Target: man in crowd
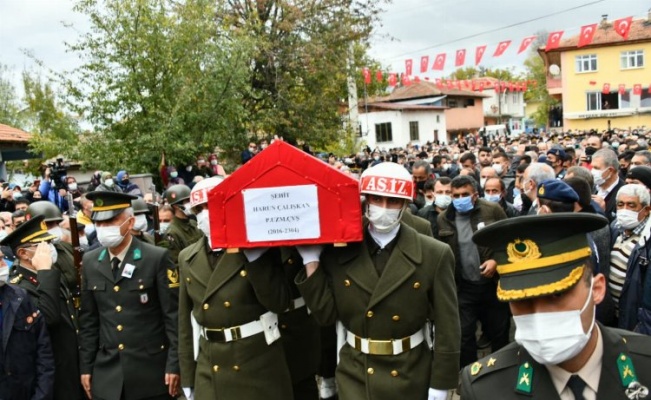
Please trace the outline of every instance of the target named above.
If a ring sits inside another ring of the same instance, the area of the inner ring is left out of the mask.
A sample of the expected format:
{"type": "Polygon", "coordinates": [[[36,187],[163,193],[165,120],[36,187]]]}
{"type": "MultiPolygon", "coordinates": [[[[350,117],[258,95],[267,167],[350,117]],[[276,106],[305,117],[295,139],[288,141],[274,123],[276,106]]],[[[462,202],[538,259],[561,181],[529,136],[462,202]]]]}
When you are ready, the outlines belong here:
{"type": "Polygon", "coordinates": [[[616,153],[609,149],[603,149],[596,152],[592,157],[592,168],[591,170],[596,188],[596,194],[592,197],[602,209],[604,209],[606,217],[612,222],[616,217],[616,195],[619,188],[623,186],[624,182],[619,177],[619,164],[616,153]]]}
{"type": "Polygon", "coordinates": [[[173,291],[179,284],[178,276],[167,251],[133,239],[131,232],[134,222],[131,201],[136,197],[120,193],[95,191],[86,195],[94,204],[91,218],[96,226],[98,238],[102,247],[84,254],[83,263],[82,291],[80,315],[80,357],[81,381],[87,397],[97,399],[170,399],[180,393],[177,347],[178,305],[173,291]]]}
{"type": "Polygon", "coordinates": [[[522,187],[522,193],[527,197],[529,208],[522,207],[521,215],[535,215],[538,211],[537,188],[540,183],[547,180],[555,179],[555,173],[551,167],[544,163],[531,163],[524,172],[521,183],[522,187]]]}
{"type": "Polygon", "coordinates": [[[519,216],[520,214],[511,203],[506,201],[506,188],[503,181],[496,177],[491,177],[486,180],[484,188],[484,199],[490,202],[497,203],[505,213],[508,218],[519,216]]]}
{"type": "Polygon", "coordinates": [[[555,147],[548,150],[546,156],[547,157],[546,162],[554,171],[556,178],[561,180],[565,177],[566,171],[564,168],[564,163],[567,156],[564,150],[557,147],[555,147]]]}
{"type": "Polygon", "coordinates": [[[489,397],[499,399],[539,398],[544,399],[611,399],[620,398],[643,399],[651,378],[651,357],[647,349],[651,346],[651,338],[609,328],[595,322],[595,306],[603,301],[607,283],[603,274],[593,275],[591,249],[586,234],[607,225],[605,217],[582,213],[561,213],[539,216],[528,216],[501,221],[476,233],[474,239],[478,245],[490,247],[495,253],[500,278],[497,295],[501,301],[508,302],[516,325],[515,342],[464,369],[462,375],[461,398],[471,400],[489,397]]]}
{"type": "Polygon", "coordinates": [[[481,168],[490,167],[492,164],[492,160],[493,158],[491,150],[489,147],[481,147],[479,150],[478,154],[479,164],[481,168]]]}
{"type": "Polygon", "coordinates": [[[451,179],[447,177],[441,177],[433,181],[429,180],[425,187],[426,195],[433,197],[432,204],[427,205],[418,211],[418,216],[422,218],[426,219],[430,222],[433,236],[438,239],[438,225],[437,221],[438,215],[444,212],[452,202],[451,193],[452,195],[451,184],[451,179]]]}
{"type": "Polygon", "coordinates": [[[166,190],[165,195],[166,200],[173,210],[173,217],[168,228],[164,236],[174,264],[177,265],[178,256],[179,252],[193,243],[201,239],[203,236],[202,232],[198,229],[195,220],[191,219],[190,195],[191,191],[189,187],[185,185],[174,185],[166,190]]]}
{"type": "Polygon", "coordinates": [[[386,162],[365,170],[360,181],[361,193],[366,196],[366,215],[369,221],[364,227],[364,240],[359,243],[351,243],[346,248],[328,247],[322,256],[320,246],[299,246],[298,250],[305,266],[295,280],[309,308],[319,323],[326,326],[341,321],[340,333],[346,342],[340,351],[336,377],[340,399],[394,399],[398,397],[425,399],[446,399],[448,390],[456,387],[458,381],[459,327],[454,282],[454,258],[449,248],[429,237],[421,235],[399,220],[413,196],[414,190],[412,178],[404,168],[397,164],[386,162]],[[375,185],[382,179],[395,179],[405,191],[392,191],[390,186],[375,185]],[[426,341],[433,331],[427,329],[428,321],[434,324],[434,349],[432,353],[426,341]]]}
{"type": "Polygon", "coordinates": [[[473,233],[497,221],[508,218],[498,204],[479,198],[476,181],[470,177],[458,176],[451,181],[452,195],[452,206],[438,216],[439,236],[441,240],[449,245],[453,252],[456,261],[455,274],[461,325],[461,344],[460,365],[465,366],[477,360],[477,322],[481,321],[483,331],[491,342],[493,349],[496,350],[508,344],[509,327],[510,323],[508,309],[504,304],[498,302],[495,296],[495,283],[493,279],[496,264],[490,249],[476,246],[471,240],[473,233]]]}
{"type": "Polygon", "coordinates": [[[644,166],[651,167],[651,152],[647,150],[641,150],[636,152],[635,152],[631,160],[630,164],[630,168],[635,168],[639,166],[644,166]]]}
{"type": "Polygon", "coordinates": [[[412,176],[414,181],[416,185],[417,190],[416,197],[413,202],[417,209],[418,210],[425,206],[424,189],[425,183],[427,180],[432,178],[432,173],[431,168],[429,162],[423,160],[419,160],[414,163],[412,170],[412,176]]]}

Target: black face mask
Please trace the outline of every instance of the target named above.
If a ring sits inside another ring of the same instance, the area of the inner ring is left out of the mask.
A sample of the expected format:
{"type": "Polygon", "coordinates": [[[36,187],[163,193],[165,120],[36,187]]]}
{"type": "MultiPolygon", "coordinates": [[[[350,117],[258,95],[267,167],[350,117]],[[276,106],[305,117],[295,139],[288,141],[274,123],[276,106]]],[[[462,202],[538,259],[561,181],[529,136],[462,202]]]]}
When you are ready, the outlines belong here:
{"type": "Polygon", "coordinates": [[[124,185],[128,185],[129,183],[129,179],[124,179],[126,180],[122,180],[122,184],[124,185]]]}
{"type": "Polygon", "coordinates": [[[417,184],[416,185],[419,190],[423,190],[425,185],[425,181],[419,181],[415,183],[417,184]]]}

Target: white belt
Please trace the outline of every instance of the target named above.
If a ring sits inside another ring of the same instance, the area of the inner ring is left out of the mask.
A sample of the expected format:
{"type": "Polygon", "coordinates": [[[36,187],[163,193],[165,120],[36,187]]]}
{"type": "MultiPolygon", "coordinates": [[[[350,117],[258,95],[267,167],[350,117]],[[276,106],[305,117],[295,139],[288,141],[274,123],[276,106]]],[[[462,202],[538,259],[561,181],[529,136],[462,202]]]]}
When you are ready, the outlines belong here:
{"type": "Polygon", "coordinates": [[[410,336],[401,339],[379,340],[368,339],[359,337],[346,329],[346,341],[350,346],[359,351],[366,354],[377,355],[397,355],[412,349],[418,346],[424,341],[425,337],[423,329],[410,336]]]}
{"type": "Polygon", "coordinates": [[[202,327],[201,330],[201,335],[209,341],[222,342],[229,342],[249,337],[260,333],[264,331],[264,327],[260,320],[257,320],[235,327],[219,329],[213,329],[202,327]]]}
{"type": "Polygon", "coordinates": [[[283,312],[287,312],[295,310],[305,306],[306,305],[305,301],[303,297],[298,297],[300,298],[293,299],[290,304],[289,307],[283,312]]]}

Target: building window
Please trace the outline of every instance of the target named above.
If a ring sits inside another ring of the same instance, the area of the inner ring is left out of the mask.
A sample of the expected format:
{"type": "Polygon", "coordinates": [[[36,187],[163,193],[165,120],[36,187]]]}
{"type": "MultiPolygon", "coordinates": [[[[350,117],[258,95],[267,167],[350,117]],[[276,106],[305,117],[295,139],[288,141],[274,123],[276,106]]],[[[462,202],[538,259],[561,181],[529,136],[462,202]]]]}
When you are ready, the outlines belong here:
{"type": "Polygon", "coordinates": [[[621,109],[630,108],[631,106],[631,90],[627,90],[622,94],[620,94],[620,98],[619,107],[621,109]]]}
{"type": "Polygon", "coordinates": [[[640,107],[651,107],[651,92],[649,92],[648,87],[647,89],[643,89],[642,93],[640,97],[640,107]]]}
{"type": "Polygon", "coordinates": [[[440,123],[440,115],[436,115],[436,123],[440,123]]]}
{"type": "Polygon", "coordinates": [[[448,107],[452,108],[456,108],[457,106],[457,100],[455,99],[448,99],[448,107]]]}
{"type": "Polygon", "coordinates": [[[410,121],[409,124],[410,137],[410,141],[418,141],[419,139],[419,125],[418,121],[410,121]]]}
{"type": "Polygon", "coordinates": [[[576,72],[579,73],[588,72],[592,72],[597,71],[597,58],[596,54],[586,55],[576,56],[576,72]]]}
{"type": "Polygon", "coordinates": [[[466,99],[465,102],[465,106],[468,107],[474,107],[475,105],[475,100],[473,99],[466,99]]]}
{"type": "Polygon", "coordinates": [[[375,124],[376,142],[392,142],[392,124],[389,122],[385,123],[375,124]]]}
{"type": "Polygon", "coordinates": [[[613,110],[631,108],[631,91],[628,90],[621,94],[617,91],[612,92],[608,94],[604,94],[601,92],[590,92],[586,94],[587,106],[587,111],[602,110],[613,110]]]}
{"type": "Polygon", "coordinates": [[[601,109],[601,93],[599,92],[590,92],[592,93],[587,93],[587,109],[588,111],[599,110],[601,109]]]}
{"type": "Polygon", "coordinates": [[[621,69],[628,69],[639,68],[644,67],[644,50],[637,50],[635,51],[626,51],[621,53],[620,58],[621,65],[621,69]]]}

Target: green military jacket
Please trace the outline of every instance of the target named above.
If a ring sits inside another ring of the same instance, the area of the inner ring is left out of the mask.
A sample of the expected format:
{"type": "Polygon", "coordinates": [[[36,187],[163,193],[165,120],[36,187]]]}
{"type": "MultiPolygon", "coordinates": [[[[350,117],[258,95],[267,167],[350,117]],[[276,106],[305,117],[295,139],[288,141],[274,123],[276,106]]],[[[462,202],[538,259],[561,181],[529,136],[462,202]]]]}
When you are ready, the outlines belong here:
{"type": "Polygon", "coordinates": [[[213,329],[236,327],[257,320],[268,311],[280,313],[287,309],[290,302],[290,294],[285,279],[277,249],[270,249],[256,261],[248,263],[243,253],[221,254],[209,251],[207,241],[203,239],[182,250],[179,256],[179,266],[181,282],[179,293],[179,354],[183,387],[194,387],[194,400],[267,399],[287,400],[292,398],[291,380],[285,359],[282,343],[278,340],[268,345],[263,333],[230,342],[211,342],[202,336],[199,341],[199,359],[194,359],[191,314],[202,327],[213,329]]]}
{"type": "MultiPolygon", "coordinates": [[[[347,330],[360,337],[381,340],[406,338],[422,329],[429,320],[435,327],[435,343],[433,352],[425,342],[410,350],[397,355],[367,355],[345,344],[339,353],[340,359],[336,373],[336,377],[340,398],[353,399],[393,400],[397,398],[425,400],[430,387],[443,390],[457,387],[458,380],[460,340],[460,327],[454,278],[454,258],[449,247],[434,239],[420,234],[402,222],[398,237],[381,276],[378,275],[365,240],[342,248],[328,247],[321,257],[319,268],[307,279],[304,269],[296,276],[296,283],[314,316],[321,325],[329,325],[339,320],[347,330]]],[[[368,226],[364,225],[364,233],[368,236],[368,226]]]]}
{"type": "Polygon", "coordinates": [[[182,220],[175,216],[174,216],[167,231],[164,236],[164,240],[174,263],[174,264],[178,266],[178,258],[180,251],[203,238],[204,236],[202,232],[197,228],[196,222],[192,219],[182,220]]]}
{"type": "Polygon", "coordinates": [[[54,244],[57,251],[57,261],[53,266],[53,268],[59,270],[70,292],[74,294],[78,292],[77,271],[74,262],[73,246],[69,243],[60,241],[54,244]]]}
{"type": "MultiPolygon", "coordinates": [[[[488,393],[490,398],[508,400],[513,399],[556,400],[560,398],[546,367],[536,362],[523,347],[515,342],[463,369],[461,376],[461,398],[465,400],[486,399],[488,393]]],[[[603,343],[603,353],[597,398],[606,400],[631,399],[625,393],[631,381],[636,381],[647,388],[651,387],[651,337],[608,327],[598,324],[603,343]]]]}

